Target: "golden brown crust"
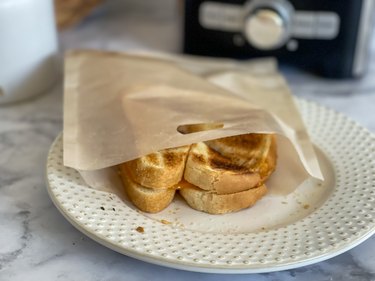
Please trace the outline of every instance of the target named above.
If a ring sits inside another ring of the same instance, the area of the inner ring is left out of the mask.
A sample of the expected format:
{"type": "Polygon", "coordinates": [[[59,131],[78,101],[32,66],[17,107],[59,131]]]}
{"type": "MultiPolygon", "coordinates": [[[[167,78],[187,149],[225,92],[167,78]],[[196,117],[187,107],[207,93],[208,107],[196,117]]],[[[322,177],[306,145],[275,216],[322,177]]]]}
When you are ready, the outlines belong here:
{"type": "Polygon", "coordinates": [[[234,164],[231,160],[223,156],[211,149],[203,143],[192,144],[187,160],[184,175],[184,179],[192,184],[197,186],[202,189],[215,192],[219,194],[227,194],[247,190],[260,184],[261,179],[259,174],[251,172],[245,167],[234,164]]]}
{"type": "Polygon", "coordinates": [[[248,134],[229,137],[205,142],[208,146],[222,155],[230,159],[231,162],[246,168],[248,172],[250,171],[259,174],[262,182],[265,182],[275,169],[277,160],[277,149],[276,136],[272,134],[248,134]]]}
{"type": "Polygon", "coordinates": [[[233,136],[209,141],[205,142],[210,148],[218,152],[223,156],[228,158],[233,163],[245,167],[249,171],[255,172],[259,172],[259,168],[264,162],[267,157],[272,141],[273,135],[269,134],[244,134],[246,135],[233,136]]]}
{"type": "Polygon", "coordinates": [[[188,146],[163,150],[120,165],[121,172],[126,192],[133,204],[143,211],[152,213],[160,211],[169,205],[174,196],[176,188],[182,189],[180,193],[192,208],[209,213],[217,214],[235,211],[251,206],[266,193],[266,188],[263,184],[274,170],[276,166],[277,156],[276,139],[274,135],[267,135],[250,134],[240,136],[230,137],[207,142],[202,142],[188,146]]]}
{"type": "Polygon", "coordinates": [[[120,173],[123,183],[124,188],[131,202],[138,208],[142,211],[150,213],[155,213],[159,212],[164,209],[170,204],[173,199],[175,194],[175,188],[165,189],[150,189],[143,186],[135,182],[132,178],[126,166],[122,165],[120,168],[120,173]]]}
{"type": "Polygon", "coordinates": [[[145,187],[156,189],[164,189],[169,188],[178,183],[182,179],[187,155],[189,150],[189,146],[182,146],[182,147],[167,149],[144,156],[122,164],[119,166],[126,166],[131,174],[134,181],[145,187]]]}
{"type": "Polygon", "coordinates": [[[195,186],[185,182],[182,182],[179,191],[180,195],[185,199],[189,206],[197,210],[212,214],[223,214],[238,211],[242,209],[247,208],[253,205],[261,198],[267,193],[267,189],[265,185],[261,185],[258,187],[243,191],[235,193],[227,194],[219,194],[203,190],[195,186]]]}

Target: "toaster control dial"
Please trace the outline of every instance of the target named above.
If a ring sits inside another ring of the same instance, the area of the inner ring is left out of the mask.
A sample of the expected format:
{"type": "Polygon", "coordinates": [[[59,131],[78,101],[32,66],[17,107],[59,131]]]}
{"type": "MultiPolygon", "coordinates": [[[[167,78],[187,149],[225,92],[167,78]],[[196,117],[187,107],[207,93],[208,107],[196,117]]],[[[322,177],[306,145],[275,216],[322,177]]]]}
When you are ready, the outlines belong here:
{"type": "Polygon", "coordinates": [[[290,29],[290,19],[293,8],[288,2],[274,0],[270,1],[261,1],[253,0],[248,7],[248,15],[245,19],[244,34],[250,44],[254,47],[261,50],[271,50],[282,46],[289,37],[290,29]]]}

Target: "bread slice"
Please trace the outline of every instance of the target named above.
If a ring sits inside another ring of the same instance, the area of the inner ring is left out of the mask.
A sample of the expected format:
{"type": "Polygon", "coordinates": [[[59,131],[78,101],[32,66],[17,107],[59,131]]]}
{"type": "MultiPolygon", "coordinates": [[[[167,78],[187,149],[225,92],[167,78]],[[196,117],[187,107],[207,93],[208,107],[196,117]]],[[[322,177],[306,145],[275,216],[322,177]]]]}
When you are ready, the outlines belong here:
{"type": "Polygon", "coordinates": [[[190,145],[180,147],[162,150],[122,164],[120,166],[126,166],[134,181],[142,186],[154,189],[167,189],[175,185],[180,182],[183,176],[186,160],[190,145]]]}
{"type": "Polygon", "coordinates": [[[217,139],[205,142],[209,147],[225,157],[230,159],[232,163],[247,168],[249,172],[259,173],[262,182],[264,182],[274,170],[276,166],[277,154],[276,137],[271,134],[244,134],[246,135],[241,135],[217,139]]]}
{"type": "Polygon", "coordinates": [[[257,173],[252,172],[245,166],[239,165],[230,159],[211,149],[204,143],[201,142],[191,146],[187,160],[184,175],[184,179],[190,183],[204,190],[211,191],[220,194],[225,194],[234,193],[250,189],[259,185],[261,181],[261,176],[257,173]]]}
{"type": "Polygon", "coordinates": [[[156,213],[166,208],[170,204],[174,197],[175,193],[175,188],[152,189],[144,187],[133,180],[131,174],[125,165],[120,165],[120,173],[123,183],[124,188],[128,196],[132,203],[142,211],[150,213],[156,213]]]}
{"type": "Polygon", "coordinates": [[[235,193],[227,194],[219,194],[203,190],[193,185],[186,182],[180,184],[179,194],[185,199],[189,206],[197,210],[212,214],[223,214],[238,211],[242,209],[247,208],[253,205],[261,198],[267,193],[267,189],[264,184],[254,188],[239,192],[235,193]]]}

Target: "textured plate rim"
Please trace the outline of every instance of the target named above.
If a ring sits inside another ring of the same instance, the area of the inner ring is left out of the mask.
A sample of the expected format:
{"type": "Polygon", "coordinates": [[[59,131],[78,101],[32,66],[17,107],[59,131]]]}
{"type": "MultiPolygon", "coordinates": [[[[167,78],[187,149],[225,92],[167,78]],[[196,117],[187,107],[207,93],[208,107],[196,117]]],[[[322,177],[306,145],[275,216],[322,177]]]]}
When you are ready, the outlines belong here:
{"type": "Polygon", "coordinates": [[[48,180],[46,180],[48,194],[56,207],[66,220],[79,231],[101,245],[121,254],[149,263],[170,268],[188,271],[206,273],[234,274],[265,273],[293,269],[321,262],[339,255],[357,246],[372,236],[375,232],[375,228],[370,231],[365,235],[337,251],[301,261],[292,263],[270,267],[261,267],[257,266],[256,268],[246,267],[240,267],[230,266],[226,267],[204,266],[198,266],[193,263],[185,262],[171,261],[162,257],[156,260],[153,256],[128,249],[119,247],[108,241],[103,237],[96,235],[96,234],[86,230],[83,226],[79,224],[66,213],[60,205],[59,202],[50,189],[48,180]]]}
{"type": "MultiPolygon", "coordinates": [[[[293,262],[289,262],[271,266],[265,265],[264,266],[257,264],[255,266],[250,264],[238,265],[222,265],[199,264],[191,262],[174,260],[172,262],[170,258],[159,257],[155,258],[155,256],[140,252],[133,249],[119,246],[102,236],[88,230],[63,208],[53,192],[47,176],[48,172],[47,170],[46,175],[47,190],[50,197],[57,208],[70,223],[81,232],[102,245],[122,254],[150,263],[173,268],[191,271],[210,273],[225,273],[232,274],[255,273],[263,273],[291,269],[312,264],[329,259],[351,249],[364,241],[370,237],[375,233],[375,224],[365,232],[353,239],[348,241],[339,247],[327,253],[320,254],[307,258],[293,262]]],[[[299,98],[296,100],[302,103],[306,103],[324,110],[332,112],[347,122],[353,123],[356,127],[369,134],[371,138],[374,138],[373,134],[354,121],[342,114],[327,108],[314,102],[299,98]]],[[[54,146],[61,136],[61,133],[55,140],[51,146],[49,154],[54,146]]]]}

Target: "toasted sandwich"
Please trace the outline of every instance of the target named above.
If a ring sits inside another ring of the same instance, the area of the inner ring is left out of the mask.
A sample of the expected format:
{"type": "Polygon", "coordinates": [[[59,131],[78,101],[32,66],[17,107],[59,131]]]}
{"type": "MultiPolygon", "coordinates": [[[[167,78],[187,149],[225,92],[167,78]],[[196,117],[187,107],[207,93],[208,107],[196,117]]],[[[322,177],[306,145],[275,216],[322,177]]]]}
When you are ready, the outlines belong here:
{"type": "Polygon", "coordinates": [[[177,190],[190,206],[197,210],[213,214],[221,214],[236,211],[249,207],[266,194],[267,189],[264,183],[269,176],[274,171],[276,164],[276,141],[274,135],[260,134],[248,134],[239,136],[230,137],[204,142],[200,142],[192,145],[168,149],[147,155],[120,165],[121,174],[123,179],[125,189],[131,201],[141,210],[147,212],[156,212],[160,211],[169,205],[177,190]]]}

